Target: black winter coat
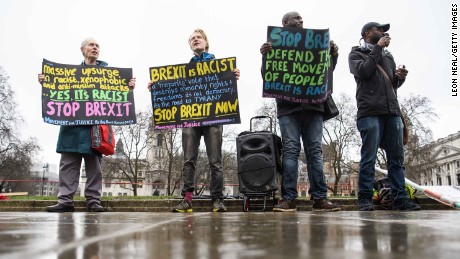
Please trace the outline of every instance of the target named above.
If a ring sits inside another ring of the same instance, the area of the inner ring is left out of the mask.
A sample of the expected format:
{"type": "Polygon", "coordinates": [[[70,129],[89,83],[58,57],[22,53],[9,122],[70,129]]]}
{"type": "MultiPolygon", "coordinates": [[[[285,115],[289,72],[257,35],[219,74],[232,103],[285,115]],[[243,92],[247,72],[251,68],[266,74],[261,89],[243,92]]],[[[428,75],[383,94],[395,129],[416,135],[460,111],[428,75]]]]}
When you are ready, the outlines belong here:
{"type": "Polygon", "coordinates": [[[357,115],[357,119],[368,116],[391,115],[397,115],[402,116],[397,98],[397,90],[404,82],[404,80],[398,80],[395,76],[396,66],[393,56],[388,52],[377,45],[371,49],[358,46],[353,47],[349,55],[349,65],[350,71],[354,76],[357,86],[356,97],[358,110],[357,115]],[[386,80],[377,66],[378,64],[385,70],[387,74],[394,83],[394,86],[386,80]]]}

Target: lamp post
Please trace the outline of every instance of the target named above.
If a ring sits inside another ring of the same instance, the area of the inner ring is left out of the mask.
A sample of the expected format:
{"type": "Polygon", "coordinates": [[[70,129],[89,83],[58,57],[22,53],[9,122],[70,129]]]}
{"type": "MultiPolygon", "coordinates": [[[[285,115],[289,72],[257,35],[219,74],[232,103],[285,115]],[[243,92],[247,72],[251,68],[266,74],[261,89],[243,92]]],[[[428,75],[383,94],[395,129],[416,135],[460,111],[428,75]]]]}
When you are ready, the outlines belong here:
{"type": "Polygon", "coordinates": [[[46,170],[47,172],[48,167],[48,163],[47,163],[43,165],[42,177],[41,181],[42,179],[41,186],[41,196],[44,196],[44,188],[45,174],[46,170]]]}

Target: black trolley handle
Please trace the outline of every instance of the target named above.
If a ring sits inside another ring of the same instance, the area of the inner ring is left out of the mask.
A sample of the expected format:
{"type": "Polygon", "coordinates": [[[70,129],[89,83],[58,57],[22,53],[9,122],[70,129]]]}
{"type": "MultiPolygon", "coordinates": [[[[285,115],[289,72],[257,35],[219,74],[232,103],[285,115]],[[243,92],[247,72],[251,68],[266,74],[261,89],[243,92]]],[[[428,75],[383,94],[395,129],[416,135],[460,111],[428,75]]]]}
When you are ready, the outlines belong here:
{"type": "Polygon", "coordinates": [[[252,124],[253,119],[264,119],[268,118],[270,121],[270,132],[273,132],[273,127],[272,123],[273,125],[272,118],[269,116],[262,115],[260,116],[256,116],[251,118],[250,121],[250,130],[252,133],[252,128],[253,122],[252,124]]]}

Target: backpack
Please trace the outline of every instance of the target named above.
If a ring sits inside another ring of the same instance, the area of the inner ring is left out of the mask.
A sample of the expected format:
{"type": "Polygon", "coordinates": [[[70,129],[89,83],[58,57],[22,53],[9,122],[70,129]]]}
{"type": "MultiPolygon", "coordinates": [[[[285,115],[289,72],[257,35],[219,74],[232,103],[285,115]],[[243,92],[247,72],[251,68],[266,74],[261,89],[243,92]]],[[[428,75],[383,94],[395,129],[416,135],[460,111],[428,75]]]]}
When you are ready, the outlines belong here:
{"type": "MultiPolygon", "coordinates": [[[[393,199],[391,196],[391,188],[388,179],[388,177],[384,177],[373,181],[373,187],[374,185],[374,190],[373,203],[381,206],[386,209],[390,209],[391,208],[393,203],[393,199]]],[[[418,204],[420,204],[417,198],[415,197],[416,189],[407,184],[405,184],[405,189],[409,199],[414,202],[418,204]]]]}
{"type": "Polygon", "coordinates": [[[374,181],[373,186],[374,186],[374,190],[373,203],[376,204],[380,205],[384,208],[391,208],[392,206],[393,199],[391,197],[391,190],[389,182],[387,177],[385,177],[374,181]]]}

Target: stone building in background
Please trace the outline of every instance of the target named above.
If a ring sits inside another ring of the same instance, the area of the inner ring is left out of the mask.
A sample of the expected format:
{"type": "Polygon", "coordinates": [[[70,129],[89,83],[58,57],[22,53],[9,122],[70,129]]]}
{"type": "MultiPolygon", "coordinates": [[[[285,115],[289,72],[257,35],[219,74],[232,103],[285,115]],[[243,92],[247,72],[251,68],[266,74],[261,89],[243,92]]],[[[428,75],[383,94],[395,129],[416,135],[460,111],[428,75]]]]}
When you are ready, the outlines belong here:
{"type": "Polygon", "coordinates": [[[430,165],[427,173],[421,173],[420,179],[421,185],[434,186],[460,186],[460,131],[440,139],[431,143],[432,147],[432,156],[434,164],[430,165]]]}

